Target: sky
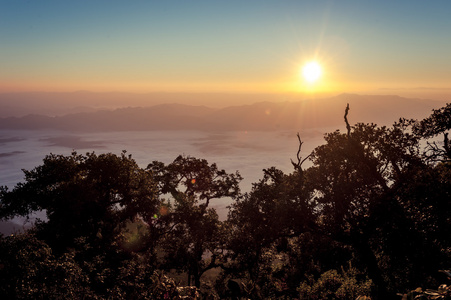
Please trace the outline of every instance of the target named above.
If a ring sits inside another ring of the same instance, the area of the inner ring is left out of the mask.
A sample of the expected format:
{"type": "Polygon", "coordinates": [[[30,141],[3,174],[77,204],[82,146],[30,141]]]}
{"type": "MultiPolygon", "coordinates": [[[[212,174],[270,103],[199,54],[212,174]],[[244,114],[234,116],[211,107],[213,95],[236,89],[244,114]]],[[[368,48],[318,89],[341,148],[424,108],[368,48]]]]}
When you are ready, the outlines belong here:
{"type": "Polygon", "coordinates": [[[152,92],[286,93],[356,93],[392,91],[451,91],[451,1],[400,0],[396,1],[300,0],[275,1],[263,0],[156,1],[148,0],[123,1],[21,0],[0,0],[0,92],[47,91],[53,92],[86,90],[98,92],[120,91],[141,93],[152,92]],[[302,66],[309,61],[317,61],[321,66],[321,77],[314,83],[306,82],[300,74],[302,66]]]}

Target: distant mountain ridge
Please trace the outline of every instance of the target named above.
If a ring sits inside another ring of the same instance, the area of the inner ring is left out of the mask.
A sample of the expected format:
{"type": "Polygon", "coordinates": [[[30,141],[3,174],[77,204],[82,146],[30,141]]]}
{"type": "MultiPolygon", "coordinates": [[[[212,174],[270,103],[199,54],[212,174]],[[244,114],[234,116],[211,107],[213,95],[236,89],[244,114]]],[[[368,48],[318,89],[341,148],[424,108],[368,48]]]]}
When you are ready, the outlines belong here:
{"type": "Polygon", "coordinates": [[[346,103],[350,103],[349,121],[353,124],[359,122],[389,125],[401,117],[421,119],[429,115],[432,109],[444,106],[446,102],[431,100],[413,99],[396,96],[386,96],[342,94],[335,97],[321,99],[280,102],[260,102],[248,105],[231,106],[223,108],[215,108],[175,103],[155,105],[150,107],[131,107],[97,111],[77,113],[60,116],[29,115],[21,117],[0,118],[0,129],[25,129],[29,130],[44,129],[54,129],[78,132],[95,131],[124,131],[147,130],[205,130],[209,131],[222,130],[298,130],[321,127],[338,126],[343,125],[343,116],[346,103]]]}
{"type": "Polygon", "coordinates": [[[220,108],[235,105],[249,104],[264,101],[271,101],[278,102],[281,98],[292,100],[299,100],[299,94],[252,94],[220,93],[171,93],[161,92],[145,93],[105,92],[75,91],[77,92],[29,92],[7,93],[0,93],[0,118],[13,116],[20,117],[31,114],[41,114],[53,116],[62,116],[70,113],[91,112],[102,110],[109,110],[121,108],[125,106],[138,107],[146,107],[169,103],[175,103],[220,108]]]}

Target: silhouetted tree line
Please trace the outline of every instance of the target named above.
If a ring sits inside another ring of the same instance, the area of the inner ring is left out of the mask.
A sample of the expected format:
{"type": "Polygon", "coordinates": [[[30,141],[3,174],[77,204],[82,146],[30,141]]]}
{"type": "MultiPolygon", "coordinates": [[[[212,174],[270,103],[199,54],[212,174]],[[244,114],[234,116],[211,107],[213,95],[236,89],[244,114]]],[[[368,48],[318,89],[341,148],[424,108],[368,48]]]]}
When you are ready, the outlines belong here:
{"type": "Polygon", "coordinates": [[[325,135],[325,144],[317,147],[307,158],[300,157],[302,142],[298,134],[299,146],[293,172],[287,174],[274,167],[265,169],[263,178],[254,184],[250,192],[241,194],[239,185],[242,178],[239,173],[228,173],[203,159],[179,156],[170,164],[154,161],[143,169],[124,151],[121,155],[88,153],[65,156],[50,154],[44,158],[43,164],[25,173],[25,180],[10,190],[2,186],[0,190],[0,218],[7,219],[18,216],[26,217],[34,212],[45,211],[47,218],[36,222],[32,228],[24,232],[0,237],[0,294],[3,299],[237,299],[352,299],[368,297],[375,299],[389,299],[418,287],[435,287],[442,283],[438,270],[449,268],[451,255],[451,155],[448,133],[451,127],[451,103],[421,121],[402,119],[390,127],[379,127],[374,124],[357,124],[350,126],[347,118],[349,107],[345,111],[346,132],[335,131],[325,135]],[[212,204],[224,196],[232,199],[227,219],[221,222],[212,204]],[[308,159],[312,167],[303,168],[302,164],[308,159]]]}

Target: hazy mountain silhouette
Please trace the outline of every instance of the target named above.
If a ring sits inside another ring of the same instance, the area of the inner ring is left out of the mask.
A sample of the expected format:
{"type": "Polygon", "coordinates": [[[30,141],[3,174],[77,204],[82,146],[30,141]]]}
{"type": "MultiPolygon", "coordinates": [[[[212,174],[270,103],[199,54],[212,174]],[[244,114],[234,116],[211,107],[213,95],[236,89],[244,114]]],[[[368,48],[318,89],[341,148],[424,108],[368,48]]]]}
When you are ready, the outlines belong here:
{"type": "Polygon", "coordinates": [[[164,104],[147,107],[132,107],[81,113],[69,114],[62,116],[29,115],[21,117],[0,118],[0,129],[55,129],[71,131],[121,131],[144,130],[280,130],[297,130],[321,127],[338,126],[343,124],[343,116],[345,107],[349,102],[351,110],[349,116],[350,123],[376,123],[380,125],[390,125],[401,117],[421,119],[429,115],[432,109],[441,107],[446,103],[439,101],[403,98],[398,96],[369,96],[349,94],[343,94],[338,96],[329,98],[309,100],[280,102],[260,102],[248,105],[232,106],[221,108],[214,108],[182,104],[164,104]]]}
{"type": "Polygon", "coordinates": [[[13,116],[20,117],[30,114],[42,114],[50,116],[59,116],[72,113],[91,112],[102,110],[111,110],[121,108],[126,106],[135,107],[146,107],[169,103],[176,103],[221,108],[232,105],[249,104],[262,101],[280,101],[281,98],[291,100],[299,100],[299,94],[287,94],[282,96],[279,94],[237,94],[233,93],[229,94],[225,93],[168,93],[162,92],[146,93],[142,94],[118,92],[100,93],[85,91],[79,91],[75,92],[35,92],[13,93],[0,93],[0,118],[13,116]]]}

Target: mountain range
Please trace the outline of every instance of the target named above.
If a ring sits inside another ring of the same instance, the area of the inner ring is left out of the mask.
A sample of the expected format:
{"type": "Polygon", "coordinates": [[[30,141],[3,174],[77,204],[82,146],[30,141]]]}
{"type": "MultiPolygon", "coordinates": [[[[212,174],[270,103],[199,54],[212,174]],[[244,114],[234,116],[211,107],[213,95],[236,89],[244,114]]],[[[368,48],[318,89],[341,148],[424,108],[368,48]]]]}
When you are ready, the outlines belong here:
{"type": "Polygon", "coordinates": [[[102,131],[166,130],[203,130],[212,131],[235,130],[298,130],[342,125],[345,107],[349,102],[350,110],[348,118],[351,124],[359,122],[389,125],[401,117],[419,119],[423,118],[429,115],[432,109],[437,109],[447,104],[442,101],[406,98],[388,95],[366,95],[342,94],[337,96],[328,98],[278,102],[266,101],[243,105],[233,105],[221,108],[176,103],[168,104],[161,104],[145,107],[126,107],[111,109],[100,109],[54,116],[42,114],[30,114],[18,117],[6,117],[0,118],[0,129],[25,129],[29,130],[46,129],[64,130],[73,132],[102,131]]]}

